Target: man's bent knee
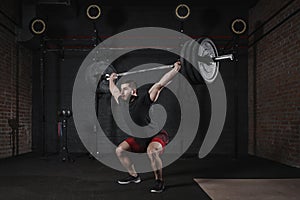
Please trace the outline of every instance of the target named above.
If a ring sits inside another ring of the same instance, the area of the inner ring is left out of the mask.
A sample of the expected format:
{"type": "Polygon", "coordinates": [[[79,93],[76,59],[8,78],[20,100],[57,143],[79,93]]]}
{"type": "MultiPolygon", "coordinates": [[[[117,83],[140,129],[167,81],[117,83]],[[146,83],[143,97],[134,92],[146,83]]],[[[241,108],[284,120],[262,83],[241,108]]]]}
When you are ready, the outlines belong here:
{"type": "Polygon", "coordinates": [[[149,158],[151,159],[155,157],[159,156],[159,155],[162,150],[162,148],[160,147],[149,146],[147,149],[147,153],[149,158]]]}
{"type": "Polygon", "coordinates": [[[125,150],[121,147],[119,145],[116,149],[116,154],[118,157],[122,156],[122,155],[124,151],[125,150]]]}
{"type": "Polygon", "coordinates": [[[116,149],[116,154],[118,157],[122,156],[123,153],[130,150],[130,145],[125,141],[121,143],[116,149]]]}

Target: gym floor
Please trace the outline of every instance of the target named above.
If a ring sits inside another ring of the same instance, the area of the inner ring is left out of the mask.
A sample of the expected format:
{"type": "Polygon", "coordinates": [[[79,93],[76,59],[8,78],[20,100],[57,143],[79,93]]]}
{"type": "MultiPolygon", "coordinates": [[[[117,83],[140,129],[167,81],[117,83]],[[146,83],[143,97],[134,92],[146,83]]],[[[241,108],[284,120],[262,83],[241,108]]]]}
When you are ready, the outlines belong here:
{"type": "Polygon", "coordinates": [[[195,157],[183,157],[164,169],[164,174],[166,185],[165,193],[157,194],[150,193],[149,189],[153,183],[153,177],[152,173],[147,173],[141,174],[142,182],[138,184],[120,185],[115,181],[119,178],[127,175],[109,168],[85,154],[81,154],[73,155],[74,162],[62,162],[57,155],[53,155],[44,157],[31,153],[24,155],[0,160],[0,187],[1,199],[11,200],[12,199],[50,199],[95,199],[99,200],[112,199],[128,199],[132,200],[153,199],[193,199],[210,200],[209,196],[202,190],[194,180],[194,178],[272,178],[300,178],[300,169],[291,167],[268,160],[256,157],[250,156],[235,159],[227,156],[209,156],[203,159],[199,159],[195,157]]]}

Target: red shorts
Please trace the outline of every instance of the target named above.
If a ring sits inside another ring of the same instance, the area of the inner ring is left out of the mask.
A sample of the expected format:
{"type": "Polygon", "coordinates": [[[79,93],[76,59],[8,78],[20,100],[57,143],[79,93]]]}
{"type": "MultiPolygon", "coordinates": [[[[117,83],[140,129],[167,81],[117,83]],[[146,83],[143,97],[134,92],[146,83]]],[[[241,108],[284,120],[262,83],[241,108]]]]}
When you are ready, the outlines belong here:
{"type": "Polygon", "coordinates": [[[169,141],[169,137],[167,132],[164,130],[162,130],[162,131],[151,138],[135,138],[131,137],[126,139],[125,141],[129,144],[130,147],[132,152],[139,153],[145,153],[147,150],[148,145],[152,142],[159,142],[162,146],[163,148],[167,145],[169,141]]]}

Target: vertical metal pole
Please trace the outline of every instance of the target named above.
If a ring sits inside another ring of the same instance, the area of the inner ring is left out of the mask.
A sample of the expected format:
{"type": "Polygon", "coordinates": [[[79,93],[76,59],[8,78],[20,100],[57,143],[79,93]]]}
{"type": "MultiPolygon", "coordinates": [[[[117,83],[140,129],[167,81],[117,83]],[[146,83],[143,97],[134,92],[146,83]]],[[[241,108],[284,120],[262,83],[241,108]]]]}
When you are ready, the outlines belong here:
{"type": "Polygon", "coordinates": [[[235,147],[234,152],[235,150],[235,158],[237,159],[239,155],[239,137],[238,133],[239,127],[239,110],[238,91],[239,82],[238,77],[238,60],[239,36],[235,36],[234,43],[234,49],[236,56],[235,56],[234,75],[235,84],[234,85],[234,103],[235,117],[234,115],[235,121],[234,135],[235,147]]]}
{"type": "Polygon", "coordinates": [[[41,106],[42,124],[42,129],[41,133],[42,137],[42,153],[44,157],[45,155],[47,150],[46,146],[46,142],[45,123],[45,84],[45,46],[45,42],[44,37],[42,37],[40,43],[40,81],[41,99],[41,106]]]}
{"type": "MultiPolygon", "coordinates": [[[[98,33],[97,28],[95,22],[93,22],[94,31],[94,35],[93,40],[92,38],[94,44],[92,45],[95,47],[97,46],[99,42],[98,39],[98,33]]],[[[96,115],[98,118],[99,112],[98,114],[99,102],[99,96],[96,92],[95,95],[95,103],[96,115]]]]}
{"type": "Polygon", "coordinates": [[[67,141],[67,120],[64,118],[62,122],[62,134],[63,132],[62,140],[63,144],[62,151],[62,161],[66,161],[68,157],[67,141]]]}

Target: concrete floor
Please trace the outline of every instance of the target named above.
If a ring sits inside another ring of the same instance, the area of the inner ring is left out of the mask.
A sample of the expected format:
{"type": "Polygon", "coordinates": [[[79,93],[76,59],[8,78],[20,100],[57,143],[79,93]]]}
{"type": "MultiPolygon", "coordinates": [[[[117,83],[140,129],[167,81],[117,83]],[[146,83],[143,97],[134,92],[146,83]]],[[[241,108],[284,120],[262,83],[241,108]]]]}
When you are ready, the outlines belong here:
{"type": "Polygon", "coordinates": [[[71,199],[77,200],[82,199],[94,199],[101,200],[120,199],[124,200],[128,199],[132,200],[155,199],[172,199],[207,200],[211,198],[204,192],[194,180],[196,178],[300,178],[300,169],[291,167],[267,160],[250,156],[237,159],[223,156],[209,156],[201,160],[195,157],[183,157],[164,169],[164,174],[166,185],[166,190],[160,194],[153,194],[148,191],[153,183],[153,173],[147,173],[141,174],[143,181],[139,184],[120,185],[116,183],[117,179],[127,174],[116,171],[105,166],[96,160],[89,159],[88,155],[74,155],[75,162],[63,162],[59,160],[57,155],[53,155],[45,157],[33,154],[27,154],[21,156],[0,160],[0,199],[10,200],[11,199],[44,199],[42,200],[62,199],[66,200],[71,199]]]}

